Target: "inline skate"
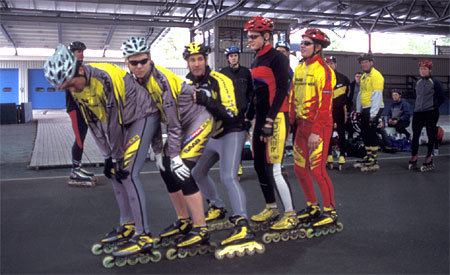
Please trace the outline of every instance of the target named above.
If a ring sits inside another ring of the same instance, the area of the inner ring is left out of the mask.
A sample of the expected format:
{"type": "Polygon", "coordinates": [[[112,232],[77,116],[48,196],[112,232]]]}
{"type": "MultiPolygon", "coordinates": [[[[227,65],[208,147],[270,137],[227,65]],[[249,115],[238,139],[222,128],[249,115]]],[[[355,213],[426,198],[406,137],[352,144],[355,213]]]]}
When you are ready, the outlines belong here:
{"type": "MultiPolygon", "coordinates": [[[[345,157],[341,155],[338,159],[338,164],[337,169],[340,171],[342,171],[345,165],[346,161],[345,157]]],[[[327,158],[327,167],[331,170],[335,168],[334,160],[332,155],[329,155],[327,158]]],[[[359,162],[358,160],[357,163],[359,162]]]]}
{"type": "Polygon", "coordinates": [[[210,243],[209,241],[210,235],[207,226],[198,226],[194,225],[194,226],[190,232],[178,241],[176,248],[171,248],[167,250],[166,255],[167,260],[173,260],[177,258],[181,259],[185,258],[189,255],[190,256],[203,255],[207,253],[213,253],[217,246],[215,243],[210,243]]]}
{"type": "Polygon", "coordinates": [[[72,169],[72,171],[68,181],[68,185],[72,187],[95,187],[96,183],[98,182],[98,178],[96,177],[91,173],[90,173],[92,176],[87,175],[83,173],[81,168],[74,168],[76,169],[72,169]]]}
{"type": "Polygon", "coordinates": [[[230,217],[230,221],[235,225],[234,229],[230,236],[221,242],[221,247],[215,251],[215,259],[221,260],[225,258],[233,258],[235,255],[242,258],[245,254],[252,255],[256,253],[261,254],[265,252],[265,248],[264,245],[256,241],[255,240],[255,235],[252,233],[246,218],[239,216],[230,217]]]}
{"type": "Polygon", "coordinates": [[[343,229],[343,223],[337,222],[338,218],[337,213],[335,209],[328,208],[324,208],[322,215],[318,219],[314,221],[312,227],[306,230],[306,238],[318,237],[322,235],[326,235],[329,233],[333,234],[337,232],[341,232],[343,229]]]}
{"type": "Polygon", "coordinates": [[[409,162],[408,169],[411,170],[416,170],[418,169],[417,164],[418,156],[416,155],[414,156],[412,156],[411,160],[409,162]]]}
{"type": "Polygon", "coordinates": [[[317,219],[321,214],[321,210],[320,205],[314,205],[308,202],[307,203],[307,207],[297,212],[297,217],[299,221],[299,227],[308,228],[311,226],[311,222],[317,219]]]}
{"type": "Polygon", "coordinates": [[[103,266],[106,268],[111,268],[115,266],[122,267],[127,264],[134,265],[138,263],[145,264],[151,261],[154,262],[158,262],[161,260],[162,256],[160,252],[154,248],[154,241],[151,236],[145,233],[137,234],[135,233],[133,237],[126,243],[121,246],[116,250],[112,252],[112,256],[106,256],[103,260],[103,266]]]}
{"type": "Polygon", "coordinates": [[[422,172],[426,172],[431,171],[435,169],[435,167],[434,165],[431,157],[426,157],[424,162],[420,168],[421,173],[422,172]]]}
{"type": "Polygon", "coordinates": [[[186,218],[178,217],[178,218],[173,224],[166,228],[160,233],[159,240],[156,242],[155,247],[158,247],[160,243],[163,247],[167,247],[171,245],[175,245],[178,238],[180,238],[189,232],[192,228],[192,221],[190,218],[186,218]]]}
{"type": "Polygon", "coordinates": [[[263,234],[262,238],[263,242],[267,244],[271,242],[287,241],[291,239],[294,240],[300,238],[305,238],[305,229],[299,227],[299,221],[295,213],[293,214],[289,213],[285,213],[283,217],[277,222],[270,227],[271,231],[263,234]]]}
{"type": "Polygon", "coordinates": [[[367,172],[378,171],[380,169],[380,165],[379,167],[377,159],[370,157],[366,163],[364,163],[364,166],[360,168],[361,170],[361,172],[367,172]]]}
{"type": "Polygon", "coordinates": [[[100,243],[96,243],[92,246],[91,251],[94,255],[99,255],[103,253],[109,254],[113,252],[119,246],[125,243],[133,236],[135,228],[135,224],[128,224],[124,223],[118,228],[113,228],[112,232],[107,233],[101,241],[100,243]]]}
{"type": "Polygon", "coordinates": [[[334,169],[334,162],[333,155],[328,155],[327,160],[327,168],[331,169],[330,170],[334,169]]]}
{"type": "Polygon", "coordinates": [[[209,203],[208,211],[205,214],[205,220],[208,227],[209,231],[228,229],[233,227],[233,224],[230,223],[228,219],[225,218],[227,212],[225,208],[221,207],[217,207],[213,204],[209,203]]]}
{"type": "Polygon", "coordinates": [[[267,231],[271,225],[275,223],[279,216],[279,212],[277,207],[274,208],[269,205],[271,204],[266,204],[266,206],[264,210],[257,214],[252,216],[251,219],[252,223],[250,225],[253,232],[263,231],[267,231]]]}

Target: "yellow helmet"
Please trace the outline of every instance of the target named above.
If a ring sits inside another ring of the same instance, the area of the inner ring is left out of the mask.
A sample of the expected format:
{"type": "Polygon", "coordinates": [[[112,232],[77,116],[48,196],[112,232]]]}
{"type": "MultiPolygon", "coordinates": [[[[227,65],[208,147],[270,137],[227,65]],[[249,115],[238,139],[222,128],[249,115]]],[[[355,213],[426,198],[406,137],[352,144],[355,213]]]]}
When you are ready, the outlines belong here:
{"type": "Polygon", "coordinates": [[[183,57],[186,61],[191,55],[197,54],[201,54],[205,56],[205,58],[208,54],[210,50],[210,48],[199,43],[193,42],[192,42],[186,46],[185,45],[185,49],[183,53],[183,57]]]}

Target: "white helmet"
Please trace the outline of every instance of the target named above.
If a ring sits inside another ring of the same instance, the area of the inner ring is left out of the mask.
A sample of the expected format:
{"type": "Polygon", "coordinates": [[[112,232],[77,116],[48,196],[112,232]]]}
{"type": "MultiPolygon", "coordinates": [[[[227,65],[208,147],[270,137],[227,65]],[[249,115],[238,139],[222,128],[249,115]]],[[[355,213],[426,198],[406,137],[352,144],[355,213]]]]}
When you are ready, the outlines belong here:
{"type": "Polygon", "coordinates": [[[123,52],[124,57],[127,58],[133,55],[139,54],[142,53],[146,53],[150,52],[150,45],[147,40],[143,37],[132,37],[126,41],[122,43],[121,49],[123,52]]]}
{"type": "Polygon", "coordinates": [[[48,58],[44,65],[45,77],[49,83],[55,87],[61,86],[66,80],[70,80],[75,76],[77,65],[77,60],[75,56],[72,52],[68,50],[66,46],[60,43],[55,50],[54,54],[48,58]]]}

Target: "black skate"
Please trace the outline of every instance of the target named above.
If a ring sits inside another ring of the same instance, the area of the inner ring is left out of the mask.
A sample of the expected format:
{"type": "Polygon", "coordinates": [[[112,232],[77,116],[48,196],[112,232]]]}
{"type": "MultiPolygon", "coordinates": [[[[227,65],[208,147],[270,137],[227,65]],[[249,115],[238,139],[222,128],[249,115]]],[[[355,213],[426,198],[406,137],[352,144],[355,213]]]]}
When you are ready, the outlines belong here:
{"type": "Polygon", "coordinates": [[[221,260],[225,258],[233,258],[236,254],[236,256],[241,257],[245,255],[254,255],[256,251],[256,253],[261,254],[265,252],[265,248],[264,245],[256,241],[255,242],[255,237],[250,228],[248,222],[248,220],[243,217],[239,216],[230,217],[230,221],[235,225],[234,229],[230,236],[221,242],[221,247],[215,251],[215,259],[221,260]]]}
{"type": "Polygon", "coordinates": [[[321,210],[320,205],[313,205],[309,202],[308,205],[305,209],[303,209],[298,212],[297,213],[297,217],[299,221],[299,226],[304,228],[308,228],[311,227],[311,222],[315,220],[320,217],[321,213],[321,210]]]}
{"type": "Polygon", "coordinates": [[[207,226],[194,226],[191,231],[178,242],[176,248],[171,248],[167,250],[166,255],[167,260],[173,260],[177,258],[181,259],[185,258],[189,255],[190,256],[203,255],[207,253],[213,253],[217,246],[217,244],[208,242],[210,237],[207,226]]]}
{"type": "Polygon", "coordinates": [[[106,256],[103,260],[103,266],[107,268],[111,268],[115,266],[122,267],[128,263],[130,265],[134,265],[138,263],[145,264],[151,261],[154,262],[158,262],[161,260],[162,256],[160,252],[154,248],[154,241],[151,236],[144,233],[139,234],[135,234],[129,241],[118,248],[117,250],[113,251],[112,256],[106,256]]]}
{"type": "Polygon", "coordinates": [[[94,176],[90,176],[86,175],[82,172],[80,168],[72,170],[72,171],[68,181],[68,185],[74,187],[95,187],[96,183],[98,182],[98,178],[94,176]]]}
{"type": "Polygon", "coordinates": [[[426,172],[431,171],[435,169],[435,167],[431,158],[430,161],[426,162],[424,162],[420,168],[421,173],[422,172],[426,172]]]}
{"type": "Polygon", "coordinates": [[[212,231],[219,230],[228,229],[233,227],[233,224],[229,222],[229,220],[225,218],[227,212],[225,208],[221,207],[217,207],[213,204],[209,203],[208,211],[205,214],[205,220],[208,227],[208,230],[212,232],[212,231]]]}
{"type": "Polygon", "coordinates": [[[92,246],[91,251],[94,255],[100,255],[103,253],[109,254],[113,252],[119,246],[125,243],[133,236],[135,228],[135,224],[122,224],[118,229],[114,228],[111,232],[107,233],[100,243],[96,243],[92,246]]]}
{"type": "Polygon", "coordinates": [[[417,158],[414,159],[413,157],[413,159],[409,161],[408,170],[418,170],[417,162],[417,158]]]}
{"type": "Polygon", "coordinates": [[[341,232],[343,229],[343,223],[337,222],[338,216],[336,210],[333,210],[325,208],[321,216],[313,223],[312,227],[306,230],[306,237],[309,238],[318,237],[322,235],[327,235],[328,233],[333,234],[337,232],[341,232]]]}
{"type": "Polygon", "coordinates": [[[192,220],[189,218],[179,218],[171,225],[163,230],[160,234],[158,243],[154,246],[158,247],[160,243],[163,247],[167,247],[171,245],[175,245],[177,240],[182,237],[189,232],[192,228],[192,220]]]}

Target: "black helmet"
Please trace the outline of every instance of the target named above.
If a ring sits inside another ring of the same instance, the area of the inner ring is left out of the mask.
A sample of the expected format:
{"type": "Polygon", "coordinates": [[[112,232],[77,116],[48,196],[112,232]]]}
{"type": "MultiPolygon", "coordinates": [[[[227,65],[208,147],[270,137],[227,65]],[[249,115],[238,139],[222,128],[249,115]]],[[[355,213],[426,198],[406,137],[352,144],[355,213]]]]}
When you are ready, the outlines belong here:
{"type": "Polygon", "coordinates": [[[86,46],[83,42],[77,41],[75,41],[71,43],[68,47],[69,50],[73,52],[77,51],[75,50],[79,50],[83,51],[86,50],[86,46]]]}
{"type": "Polygon", "coordinates": [[[359,59],[357,59],[359,63],[364,60],[373,61],[374,61],[374,59],[371,53],[363,53],[365,54],[361,54],[358,58],[359,59]]]}
{"type": "Polygon", "coordinates": [[[391,95],[393,93],[397,93],[401,96],[402,95],[402,91],[399,89],[392,89],[391,91],[391,95]]]}
{"type": "Polygon", "coordinates": [[[196,43],[197,42],[193,42],[184,47],[186,48],[185,49],[183,53],[183,57],[186,61],[191,55],[198,54],[202,54],[206,58],[209,52],[210,52],[210,48],[208,46],[204,46],[204,44],[196,43]]]}

